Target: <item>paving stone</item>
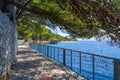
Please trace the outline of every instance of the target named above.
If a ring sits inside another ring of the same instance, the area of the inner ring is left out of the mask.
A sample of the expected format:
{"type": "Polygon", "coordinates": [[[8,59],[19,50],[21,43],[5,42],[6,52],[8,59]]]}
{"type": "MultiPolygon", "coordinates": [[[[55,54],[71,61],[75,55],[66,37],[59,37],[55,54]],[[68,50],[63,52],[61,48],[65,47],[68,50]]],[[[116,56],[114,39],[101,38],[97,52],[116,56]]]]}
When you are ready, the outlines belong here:
{"type": "Polygon", "coordinates": [[[74,72],[73,72],[59,64],[52,60],[42,55],[37,53],[37,52],[30,50],[32,49],[26,48],[22,48],[20,49],[19,47],[18,52],[17,56],[16,54],[17,60],[17,64],[16,62],[15,66],[14,70],[13,70],[11,75],[8,80],[83,80],[83,77],[79,76],[74,72]]]}

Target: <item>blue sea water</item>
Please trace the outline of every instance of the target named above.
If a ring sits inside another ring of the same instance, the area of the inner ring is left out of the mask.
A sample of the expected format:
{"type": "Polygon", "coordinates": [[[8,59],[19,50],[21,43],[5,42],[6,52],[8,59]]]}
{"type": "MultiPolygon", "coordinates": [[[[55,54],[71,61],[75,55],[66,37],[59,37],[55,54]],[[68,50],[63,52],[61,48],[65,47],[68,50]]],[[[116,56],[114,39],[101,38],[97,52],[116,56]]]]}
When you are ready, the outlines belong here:
{"type": "Polygon", "coordinates": [[[78,41],[74,42],[61,42],[57,44],[48,44],[52,46],[60,47],[68,49],[70,49],[78,51],[86,52],[94,54],[99,54],[100,55],[112,57],[120,59],[120,47],[116,46],[111,46],[105,41],[78,41]]]}
{"type": "MultiPolygon", "coordinates": [[[[88,52],[86,53],[96,54],[104,56],[106,56],[114,58],[120,59],[120,48],[117,46],[110,46],[107,42],[103,41],[104,42],[94,41],[77,41],[75,42],[61,42],[57,44],[47,44],[47,45],[63,48],[67,49],[71,49],[77,51],[88,52]]],[[[76,52],[73,51],[72,54],[72,61],[71,59],[71,55],[69,50],[66,50],[66,66],[70,67],[71,68],[78,73],[79,73],[91,80],[93,79],[93,66],[92,59],[93,59],[91,55],[83,54],[81,54],[81,62],[80,59],[80,53],[76,52]],[[71,65],[72,62],[72,67],[71,65]],[[81,70],[80,68],[81,65],[81,70]]],[[[114,80],[114,63],[113,59],[109,59],[97,56],[95,56],[94,59],[94,74],[95,80],[114,80]]],[[[54,50],[55,49],[51,48],[52,52],[52,56],[51,54],[47,55],[49,56],[53,59],[61,63],[63,63],[63,50],[61,49],[57,50],[56,48],[55,51],[55,55],[54,52],[53,54],[54,50]],[[59,58],[58,55],[58,50],[59,52],[59,58]]],[[[31,48],[37,50],[39,52],[41,52],[41,47],[40,47],[41,45],[37,45],[37,47],[35,44],[31,45],[31,48]]],[[[44,51],[43,53],[45,53],[44,51]]]]}

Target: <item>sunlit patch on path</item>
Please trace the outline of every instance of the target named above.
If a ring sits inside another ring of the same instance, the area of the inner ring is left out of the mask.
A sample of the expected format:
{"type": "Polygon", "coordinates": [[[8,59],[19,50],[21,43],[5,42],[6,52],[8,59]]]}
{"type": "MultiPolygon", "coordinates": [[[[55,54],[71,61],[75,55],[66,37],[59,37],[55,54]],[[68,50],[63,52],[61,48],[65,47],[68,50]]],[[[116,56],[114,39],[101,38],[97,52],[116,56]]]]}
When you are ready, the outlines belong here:
{"type": "Polygon", "coordinates": [[[33,51],[28,48],[19,48],[18,53],[16,56],[17,60],[17,63],[14,65],[13,70],[8,80],[85,80],[73,72],[67,69],[54,61],[51,60],[44,56],[40,54],[38,54],[34,51],[33,51]]]}

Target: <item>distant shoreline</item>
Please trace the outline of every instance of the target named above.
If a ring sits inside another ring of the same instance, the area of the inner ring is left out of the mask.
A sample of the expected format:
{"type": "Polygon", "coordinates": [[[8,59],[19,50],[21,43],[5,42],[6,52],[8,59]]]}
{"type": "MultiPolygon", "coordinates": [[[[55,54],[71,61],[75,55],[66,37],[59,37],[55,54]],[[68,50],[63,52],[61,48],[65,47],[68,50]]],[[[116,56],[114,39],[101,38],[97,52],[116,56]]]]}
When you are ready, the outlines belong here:
{"type": "MultiPolygon", "coordinates": [[[[32,41],[19,40],[18,41],[18,45],[29,44],[49,44],[51,42],[49,41],[34,41],[30,40],[32,41]]],[[[77,41],[58,41],[58,43],[65,42],[79,42],[77,41]]]]}

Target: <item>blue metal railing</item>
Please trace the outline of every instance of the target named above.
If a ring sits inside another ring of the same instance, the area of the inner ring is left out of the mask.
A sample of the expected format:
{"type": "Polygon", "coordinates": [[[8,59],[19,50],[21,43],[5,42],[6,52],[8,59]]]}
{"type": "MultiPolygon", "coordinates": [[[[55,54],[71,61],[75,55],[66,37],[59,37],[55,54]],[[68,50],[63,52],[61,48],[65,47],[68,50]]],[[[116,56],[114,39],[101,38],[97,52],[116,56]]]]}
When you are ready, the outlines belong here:
{"type": "Polygon", "coordinates": [[[89,80],[120,80],[120,59],[113,58],[111,57],[103,56],[95,54],[88,53],[84,52],[77,51],[69,49],[68,49],[57,47],[52,46],[48,45],[42,45],[36,46],[36,47],[31,45],[31,48],[36,50],[50,58],[51,58],[57,61],[58,62],[59,62],[65,66],[66,66],[72,70],[83,76],[89,80]]]}

